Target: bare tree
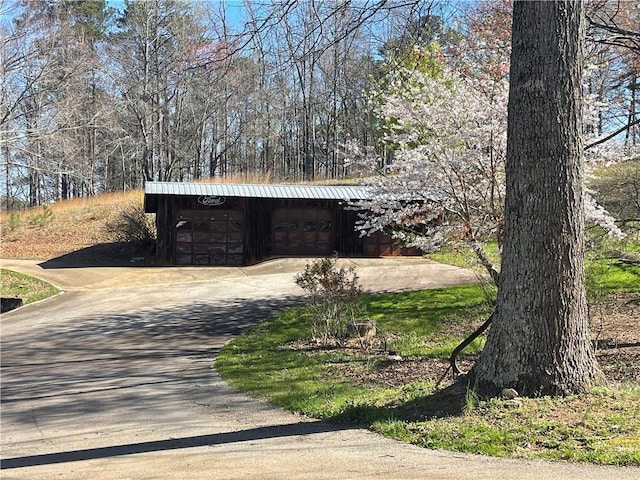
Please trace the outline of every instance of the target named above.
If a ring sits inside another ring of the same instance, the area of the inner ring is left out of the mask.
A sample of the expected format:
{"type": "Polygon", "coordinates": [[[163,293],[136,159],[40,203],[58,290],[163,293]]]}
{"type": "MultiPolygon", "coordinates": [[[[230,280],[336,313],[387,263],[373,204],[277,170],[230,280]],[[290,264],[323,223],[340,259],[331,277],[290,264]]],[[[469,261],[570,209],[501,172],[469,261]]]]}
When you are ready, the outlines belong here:
{"type": "Polygon", "coordinates": [[[37,12],[25,10],[17,2],[9,5],[3,3],[2,8],[7,8],[7,15],[17,19],[12,22],[5,23],[3,16],[1,48],[1,79],[0,142],[4,165],[3,172],[6,178],[4,183],[5,193],[11,204],[14,197],[22,197],[35,206],[39,201],[41,172],[39,151],[40,143],[35,140],[38,132],[37,119],[45,101],[38,85],[52,70],[51,61],[40,54],[41,50],[36,42],[43,29],[37,12]]]}
{"type": "Polygon", "coordinates": [[[14,6],[11,25],[4,26],[9,34],[2,52],[12,52],[3,57],[3,79],[6,87],[2,101],[4,113],[2,118],[3,148],[7,164],[5,170],[8,195],[13,184],[29,186],[25,195],[31,205],[74,195],[94,194],[97,178],[97,161],[100,145],[96,131],[100,115],[99,96],[105,92],[98,87],[100,62],[96,48],[107,17],[104,0],[87,0],[83,3],[67,2],[54,3],[32,2],[14,6]]]}
{"type": "Polygon", "coordinates": [[[508,140],[506,170],[507,182],[503,252],[497,303],[486,345],[474,369],[475,381],[480,390],[493,395],[503,388],[513,388],[526,395],[563,395],[585,391],[599,379],[599,373],[589,337],[584,280],[584,231],[582,157],[582,71],[584,24],[582,3],[566,0],[555,2],[534,2],[518,1],[514,3],[508,122],[508,140]]]}

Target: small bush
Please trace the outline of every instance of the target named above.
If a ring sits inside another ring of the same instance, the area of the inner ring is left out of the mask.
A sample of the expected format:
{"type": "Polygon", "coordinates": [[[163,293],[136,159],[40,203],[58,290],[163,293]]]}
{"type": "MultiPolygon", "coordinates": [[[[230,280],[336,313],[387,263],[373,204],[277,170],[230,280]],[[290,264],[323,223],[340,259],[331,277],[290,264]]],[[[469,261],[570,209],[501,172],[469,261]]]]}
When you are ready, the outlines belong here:
{"type": "Polygon", "coordinates": [[[32,216],[29,220],[30,224],[38,226],[43,227],[52,219],[53,215],[52,208],[48,205],[43,205],[41,212],[32,216]]]}
{"type": "Polygon", "coordinates": [[[12,211],[9,216],[8,218],[6,227],[7,231],[12,232],[16,230],[19,226],[21,221],[21,217],[20,213],[16,211],[12,211]]]}
{"type": "Polygon", "coordinates": [[[340,345],[346,337],[348,324],[352,324],[357,320],[361,310],[360,300],[361,288],[358,283],[358,278],[354,267],[337,269],[336,264],[336,258],[327,258],[318,260],[306,265],[305,271],[295,276],[295,283],[305,291],[308,303],[313,313],[312,335],[326,344],[336,342],[340,345]]]}
{"type": "Polygon", "coordinates": [[[117,214],[115,218],[108,221],[105,228],[112,241],[129,243],[137,247],[150,248],[155,246],[156,232],[152,216],[145,213],[142,205],[138,204],[134,204],[117,214]]]}

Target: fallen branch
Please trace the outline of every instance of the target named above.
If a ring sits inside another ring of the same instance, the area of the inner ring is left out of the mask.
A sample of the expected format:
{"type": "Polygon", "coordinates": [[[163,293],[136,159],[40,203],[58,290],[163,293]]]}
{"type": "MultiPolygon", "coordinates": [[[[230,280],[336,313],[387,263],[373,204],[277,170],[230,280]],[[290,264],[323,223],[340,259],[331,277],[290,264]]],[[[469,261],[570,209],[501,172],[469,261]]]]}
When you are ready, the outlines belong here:
{"type": "Polygon", "coordinates": [[[461,353],[463,349],[467,347],[468,345],[485,331],[493,320],[493,313],[484,323],[469,336],[458,345],[453,351],[449,359],[450,365],[453,371],[453,375],[459,375],[463,372],[457,367],[456,360],[457,356],[461,353]]]}

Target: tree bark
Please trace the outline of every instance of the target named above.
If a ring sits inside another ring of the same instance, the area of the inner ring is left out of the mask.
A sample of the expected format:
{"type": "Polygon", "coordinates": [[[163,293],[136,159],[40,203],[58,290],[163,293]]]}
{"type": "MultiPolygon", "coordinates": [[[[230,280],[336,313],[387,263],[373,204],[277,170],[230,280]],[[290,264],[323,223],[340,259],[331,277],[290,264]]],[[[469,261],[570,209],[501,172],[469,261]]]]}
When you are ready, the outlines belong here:
{"type": "Polygon", "coordinates": [[[599,372],[590,341],[584,281],[584,246],[582,139],[582,69],[584,26],[582,1],[565,0],[550,2],[516,1],[514,6],[508,118],[506,175],[507,179],[503,252],[498,294],[493,324],[484,349],[473,372],[476,389],[491,396],[504,388],[514,388],[522,395],[565,395],[585,391],[599,379],[599,372]]]}

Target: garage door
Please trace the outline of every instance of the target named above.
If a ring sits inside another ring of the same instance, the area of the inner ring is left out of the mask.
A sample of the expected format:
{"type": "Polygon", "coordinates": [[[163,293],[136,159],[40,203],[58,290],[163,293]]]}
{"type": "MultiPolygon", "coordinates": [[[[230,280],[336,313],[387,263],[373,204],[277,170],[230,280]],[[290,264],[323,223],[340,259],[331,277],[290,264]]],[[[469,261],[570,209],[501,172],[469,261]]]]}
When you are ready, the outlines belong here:
{"type": "Polygon", "coordinates": [[[209,211],[189,210],[183,210],[178,212],[175,225],[176,231],[176,249],[175,253],[176,263],[180,265],[192,264],[197,265],[241,265],[243,261],[243,254],[244,250],[243,239],[244,222],[242,214],[234,210],[213,210],[209,211]]]}
{"type": "Polygon", "coordinates": [[[330,211],[322,209],[283,208],[275,211],[273,217],[273,253],[277,255],[299,255],[322,256],[332,254],[332,216],[330,211]]]}

